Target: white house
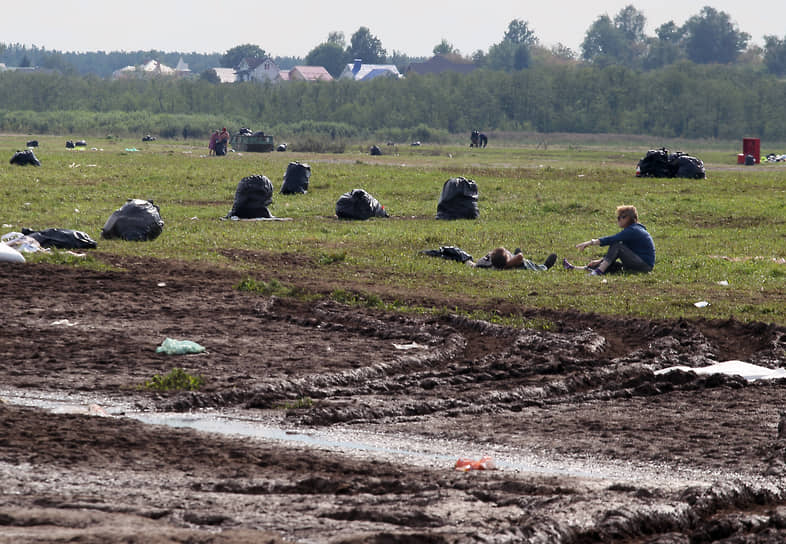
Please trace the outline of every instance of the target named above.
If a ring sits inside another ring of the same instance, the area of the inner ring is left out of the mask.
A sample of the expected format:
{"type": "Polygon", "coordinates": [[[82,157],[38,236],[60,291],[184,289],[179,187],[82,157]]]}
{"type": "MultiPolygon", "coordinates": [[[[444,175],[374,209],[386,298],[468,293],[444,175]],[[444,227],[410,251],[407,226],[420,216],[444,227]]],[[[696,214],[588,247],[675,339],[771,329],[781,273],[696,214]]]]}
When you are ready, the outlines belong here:
{"type": "Polygon", "coordinates": [[[112,79],[124,79],[136,77],[172,76],[176,74],[175,69],[162,64],[156,60],[151,60],[144,64],[139,66],[128,66],[114,71],[112,75],[112,79]]]}
{"type": "Polygon", "coordinates": [[[338,79],[353,79],[357,81],[368,81],[377,77],[391,77],[398,78],[402,77],[396,66],[389,64],[363,64],[361,59],[355,59],[353,63],[346,65],[338,79]]]}
{"type": "Polygon", "coordinates": [[[237,81],[255,81],[259,82],[274,81],[279,78],[280,69],[276,63],[271,58],[267,57],[263,59],[247,58],[242,60],[236,69],[237,75],[237,81]]]}

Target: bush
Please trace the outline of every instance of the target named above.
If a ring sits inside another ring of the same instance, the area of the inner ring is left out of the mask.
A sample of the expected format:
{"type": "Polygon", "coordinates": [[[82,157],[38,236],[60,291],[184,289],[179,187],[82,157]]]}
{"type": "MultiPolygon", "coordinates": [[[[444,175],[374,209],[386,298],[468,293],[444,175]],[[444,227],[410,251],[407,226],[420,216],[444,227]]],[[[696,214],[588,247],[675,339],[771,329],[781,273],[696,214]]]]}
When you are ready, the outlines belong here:
{"type": "Polygon", "coordinates": [[[166,375],[155,374],[151,380],[146,381],[144,387],[147,389],[160,391],[179,390],[186,390],[190,391],[197,390],[203,386],[205,381],[201,375],[191,376],[181,368],[175,368],[166,375]]]}

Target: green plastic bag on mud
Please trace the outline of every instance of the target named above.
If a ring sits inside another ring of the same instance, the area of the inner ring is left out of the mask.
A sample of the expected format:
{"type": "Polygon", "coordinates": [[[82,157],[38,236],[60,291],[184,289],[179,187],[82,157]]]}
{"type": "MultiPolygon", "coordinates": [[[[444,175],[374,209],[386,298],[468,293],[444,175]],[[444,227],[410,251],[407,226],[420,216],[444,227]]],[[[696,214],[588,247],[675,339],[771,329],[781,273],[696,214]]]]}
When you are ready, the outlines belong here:
{"type": "Polygon", "coordinates": [[[164,353],[169,355],[176,354],[186,354],[201,353],[206,351],[206,348],[195,342],[187,340],[179,340],[168,338],[166,338],[156,350],[157,353],[164,353]]]}

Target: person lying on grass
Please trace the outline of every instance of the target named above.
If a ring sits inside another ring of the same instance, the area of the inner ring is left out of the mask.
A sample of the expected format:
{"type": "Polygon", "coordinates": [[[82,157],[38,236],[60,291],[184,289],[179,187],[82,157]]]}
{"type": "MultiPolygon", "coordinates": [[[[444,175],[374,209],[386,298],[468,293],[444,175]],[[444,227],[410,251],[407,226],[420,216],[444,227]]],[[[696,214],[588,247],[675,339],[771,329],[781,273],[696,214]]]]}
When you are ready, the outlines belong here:
{"type": "Polygon", "coordinates": [[[616,234],[599,238],[595,238],[578,244],[574,247],[583,250],[590,245],[609,246],[607,253],[602,259],[591,260],[586,266],[573,266],[567,259],[563,258],[563,267],[568,270],[577,269],[585,269],[593,275],[620,272],[649,272],[653,269],[655,262],[655,249],[653,240],[645,226],[638,222],[638,213],[635,206],[623,205],[616,208],[617,221],[618,225],[622,230],[616,234]]]}
{"type": "Polygon", "coordinates": [[[553,253],[549,255],[543,264],[538,264],[529,259],[526,259],[518,248],[512,253],[504,247],[497,247],[480,260],[484,262],[482,265],[479,261],[475,266],[483,267],[483,264],[490,263],[491,267],[498,269],[524,269],[536,271],[544,271],[550,269],[556,261],[557,255],[553,253]]]}

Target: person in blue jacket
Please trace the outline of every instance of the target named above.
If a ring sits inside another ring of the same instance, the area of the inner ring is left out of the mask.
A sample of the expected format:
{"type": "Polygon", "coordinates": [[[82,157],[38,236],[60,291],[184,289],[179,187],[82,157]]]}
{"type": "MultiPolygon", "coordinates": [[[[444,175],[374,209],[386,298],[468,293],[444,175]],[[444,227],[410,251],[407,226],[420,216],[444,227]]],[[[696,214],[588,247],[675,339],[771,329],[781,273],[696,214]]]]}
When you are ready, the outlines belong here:
{"type": "Polygon", "coordinates": [[[563,267],[568,270],[577,268],[584,269],[595,275],[618,272],[649,272],[653,269],[655,262],[655,249],[653,240],[645,226],[638,222],[638,213],[636,207],[625,205],[616,207],[617,223],[622,230],[614,235],[596,238],[575,245],[580,251],[591,245],[604,246],[610,246],[604,258],[590,261],[586,266],[575,266],[563,259],[563,267]]]}

